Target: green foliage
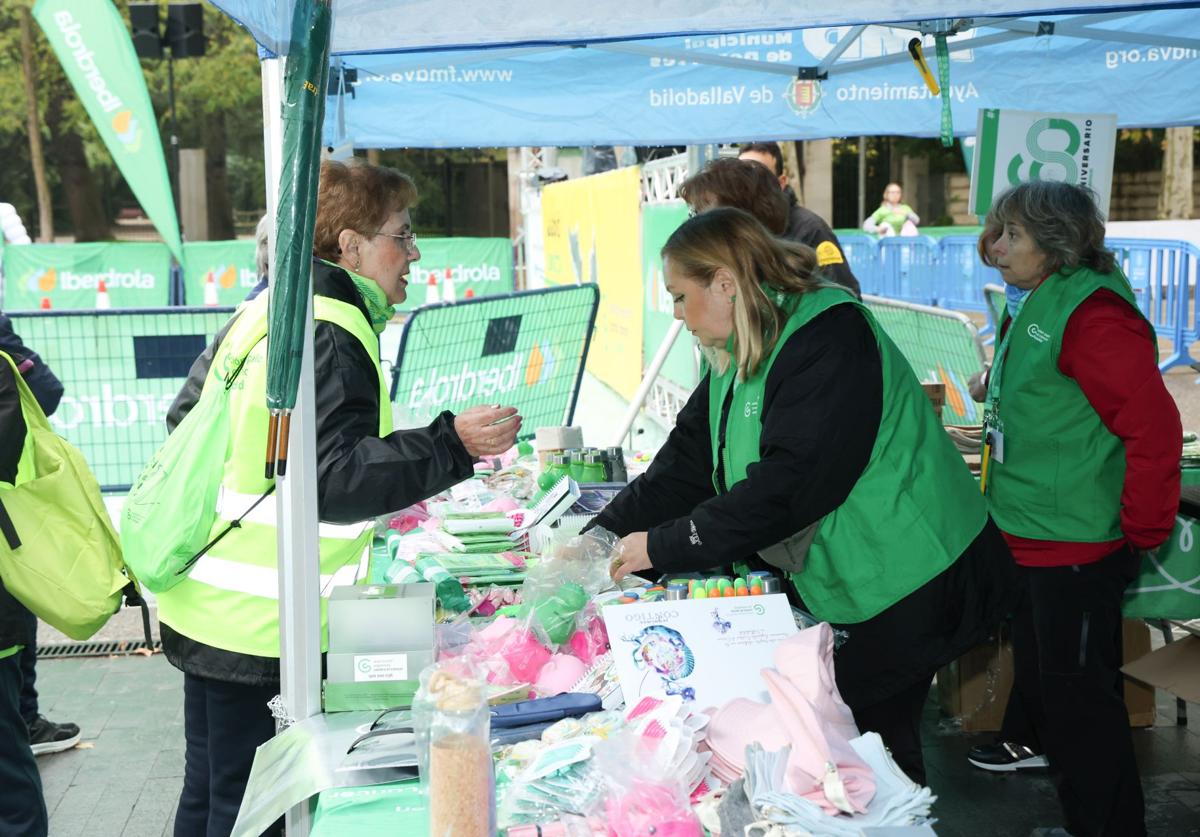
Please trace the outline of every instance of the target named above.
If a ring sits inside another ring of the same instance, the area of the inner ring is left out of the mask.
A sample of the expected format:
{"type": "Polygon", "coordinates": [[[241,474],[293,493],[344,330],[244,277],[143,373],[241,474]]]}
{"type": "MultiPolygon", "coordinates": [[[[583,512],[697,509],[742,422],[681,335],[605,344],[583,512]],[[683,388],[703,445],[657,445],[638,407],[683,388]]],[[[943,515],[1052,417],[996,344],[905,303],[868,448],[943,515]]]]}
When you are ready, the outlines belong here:
{"type": "MultiPolygon", "coordinates": [[[[223,114],[234,209],[259,209],[264,205],[262,163],[263,149],[260,75],[255,43],[247,33],[210,5],[203,4],[207,49],[205,57],[175,60],[176,115],[182,148],[206,146],[205,125],[216,114],[223,114]]],[[[49,181],[55,205],[56,225],[60,232],[71,233],[50,140],[51,134],[74,133],[81,137],[94,178],[103,191],[105,209],[110,218],[119,208],[136,206],[136,202],[91,123],[36,22],[32,26],[38,104],[49,181]]],[[[6,0],[0,4],[0,153],[4,153],[5,166],[0,167],[0,201],[13,202],[28,226],[37,212],[28,143],[24,78],[22,74],[18,17],[21,5],[29,6],[29,0],[6,0]]],[[[142,65],[166,153],[169,149],[167,61],[142,61],[142,65]]],[[[127,21],[129,0],[115,0],[127,21]]],[[[161,0],[163,28],[166,21],[166,0],[161,0]]]]}

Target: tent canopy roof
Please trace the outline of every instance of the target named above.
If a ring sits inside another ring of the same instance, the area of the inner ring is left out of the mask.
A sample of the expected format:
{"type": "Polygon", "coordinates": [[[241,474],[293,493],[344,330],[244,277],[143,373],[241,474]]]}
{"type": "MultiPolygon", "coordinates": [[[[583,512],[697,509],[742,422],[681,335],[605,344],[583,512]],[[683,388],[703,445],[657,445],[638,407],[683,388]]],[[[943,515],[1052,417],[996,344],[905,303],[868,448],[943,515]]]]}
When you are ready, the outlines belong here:
{"type": "MultiPolygon", "coordinates": [[[[1196,6],[1196,0],[1015,0],[1000,9],[993,0],[908,0],[901,14],[895,0],[857,0],[839,4],[818,0],[617,0],[602,5],[586,0],[526,0],[515,15],[510,4],[479,0],[334,0],[334,22],[331,52],[336,55],[549,44],[561,45],[688,35],[980,17],[1021,17],[1068,13],[1196,6]]],[[[286,53],[291,24],[292,0],[211,0],[214,5],[247,28],[262,47],[277,54],[286,53]]]]}

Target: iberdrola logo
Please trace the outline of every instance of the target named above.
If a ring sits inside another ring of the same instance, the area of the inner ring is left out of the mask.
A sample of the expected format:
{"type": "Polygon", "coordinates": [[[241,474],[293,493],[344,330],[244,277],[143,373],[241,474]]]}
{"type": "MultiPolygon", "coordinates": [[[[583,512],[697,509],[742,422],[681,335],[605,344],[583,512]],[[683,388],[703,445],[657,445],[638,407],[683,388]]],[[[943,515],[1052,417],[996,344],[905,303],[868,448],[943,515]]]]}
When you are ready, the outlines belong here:
{"type": "Polygon", "coordinates": [[[34,270],[27,274],[23,281],[28,289],[32,292],[36,292],[47,293],[55,289],[57,283],[57,273],[56,269],[51,267],[41,271],[34,270]]]}
{"type": "Polygon", "coordinates": [[[139,150],[142,140],[142,130],[137,120],[129,109],[121,111],[114,116],[111,123],[118,139],[125,147],[127,151],[134,153],[139,150]]]}
{"type": "Polygon", "coordinates": [[[530,352],[527,362],[524,379],[526,387],[531,387],[552,376],[555,368],[555,360],[549,339],[539,344],[535,344],[530,352]]]}

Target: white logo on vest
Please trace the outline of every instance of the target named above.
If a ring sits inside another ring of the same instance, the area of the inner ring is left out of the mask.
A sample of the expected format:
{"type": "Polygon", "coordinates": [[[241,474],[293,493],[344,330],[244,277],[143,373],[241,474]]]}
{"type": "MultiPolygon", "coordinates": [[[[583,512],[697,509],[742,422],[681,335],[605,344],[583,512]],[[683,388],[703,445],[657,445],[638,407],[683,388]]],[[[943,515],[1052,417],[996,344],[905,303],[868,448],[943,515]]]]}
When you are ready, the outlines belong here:
{"type": "Polygon", "coordinates": [[[1050,335],[1041,329],[1040,326],[1035,323],[1029,326],[1027,330],[1028,335],[1035,340],[1041,343],[1044,343],[1050,340],[1050,335]]]}

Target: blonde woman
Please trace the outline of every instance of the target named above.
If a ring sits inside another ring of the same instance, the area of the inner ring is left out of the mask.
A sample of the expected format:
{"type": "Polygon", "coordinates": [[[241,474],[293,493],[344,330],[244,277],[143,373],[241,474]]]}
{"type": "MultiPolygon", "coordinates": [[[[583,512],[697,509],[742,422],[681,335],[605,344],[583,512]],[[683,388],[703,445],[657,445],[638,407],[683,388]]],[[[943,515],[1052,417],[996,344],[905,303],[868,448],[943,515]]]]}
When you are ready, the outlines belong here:
{"type": "Polygon", "coordinates": [[[919,731],[920,716],[934,671],[978,642],[1007,610],[1014,572],[1003,539],[988,517],[982,497],[905,360],[868,311],[841,287],[820,284],[811,277],[817,264],[812,249],[777,240],[752,217],[734,208],[716,208],[688,220],[662,248],[666,287],[674,299],[675,312],[709,355],[711,370],[682,409],[675,428],[648,471],[614,499],[595,522],[625,537],[613,576],[707,570],[743,561],[768,566],[791,581],[789,595],[811,613],[849,633],[834,661],[838,685],[861,729],[879,732],[898,763],[916,781],[925,783],[919,731]]]}

